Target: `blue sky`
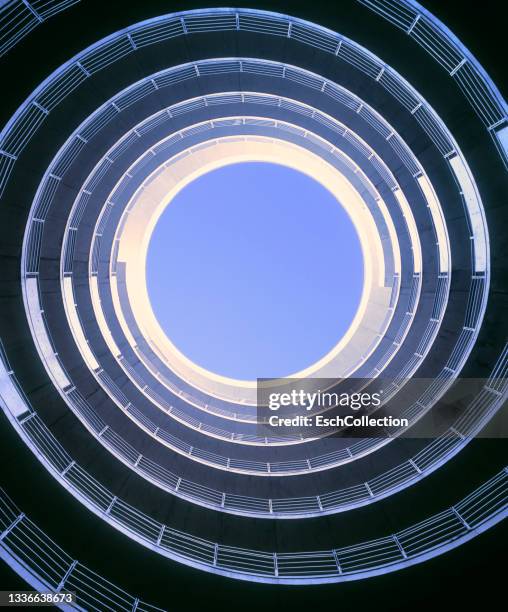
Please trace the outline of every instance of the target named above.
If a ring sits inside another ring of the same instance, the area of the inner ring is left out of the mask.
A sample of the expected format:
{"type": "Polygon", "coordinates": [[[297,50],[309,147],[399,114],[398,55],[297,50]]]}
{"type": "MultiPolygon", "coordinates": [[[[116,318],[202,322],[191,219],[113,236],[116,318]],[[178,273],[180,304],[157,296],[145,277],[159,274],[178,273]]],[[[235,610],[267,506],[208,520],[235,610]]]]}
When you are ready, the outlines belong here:
{"type": "Polygon", "coordinates": [[[235,378],[282,377],[308,366],[328,352],[346,331],[357,309],[363,285],[363,262],[359,240],[350,218],[331,193],[308,176],[281,165],[257,162],[230,165],[205,174],[184,188],[164,211],[152,235],[147,256],[147,284],[152,307],[163,329],[179,350],[196,363],[214,372],[235,378]]]}

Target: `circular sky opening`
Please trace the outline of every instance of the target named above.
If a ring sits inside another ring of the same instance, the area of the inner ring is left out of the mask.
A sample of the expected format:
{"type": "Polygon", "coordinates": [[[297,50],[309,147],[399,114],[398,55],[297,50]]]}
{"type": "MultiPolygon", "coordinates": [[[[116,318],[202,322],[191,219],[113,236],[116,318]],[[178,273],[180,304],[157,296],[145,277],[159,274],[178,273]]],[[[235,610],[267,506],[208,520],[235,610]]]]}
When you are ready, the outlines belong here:
{"type": "Polygon", "coordinates": [[[359,238],[350,217],[332,194],[318,182],[302,173],[282,165],[261,162],[231,164],[202,175],[181,190],[162,214],[152,234],[148,250],[146,274],[148,294],[156,318],[171,342],[190,360],[215,374],[243,380],[288,376],[310,366],[323,357],[336,345],[352,323],[361,299],[364,278],[363,257],[359,238]]]}

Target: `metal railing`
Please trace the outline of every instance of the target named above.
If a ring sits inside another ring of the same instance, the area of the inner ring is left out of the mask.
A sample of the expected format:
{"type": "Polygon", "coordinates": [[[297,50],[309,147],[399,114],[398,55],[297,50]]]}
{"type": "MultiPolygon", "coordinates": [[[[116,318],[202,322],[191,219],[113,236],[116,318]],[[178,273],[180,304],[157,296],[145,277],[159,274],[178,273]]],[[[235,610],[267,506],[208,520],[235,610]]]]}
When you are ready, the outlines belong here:
{"type": "MultiPolygon", "coordinates": [[[[287,553],[262,551],[226,546],[176,530],[141,513],[106,491],[74,463],[67,469],[71,490],[77,497],[85,497],[87,505],[118,529],[134,537],[140,542],[163,555],[200,569],[242,579],[262,582],[299,583],[339,582],[344,580],[359,579],[399,569],[438,555],[472,538],[503,519],[508,514],[508,467],[504,469],[454,505],[412,526],[377,539],[328,550],[287,553]]],[[[77,592],[76,608],[87,610],[159,610],[151,605],[143,603],[71,557],[23,513],[18,509],[4,491],[0,488],[0,555],[35,589],[58,593],[77,592]]]]}
{"type": "MultiPolygon", "coordinates": [[[[356,67],[369,77],[377,80],[414,114],[424,127],[431,127],[429,134],[438,147],[449,142],[440,124],[429,110],[425,102],[401,77],[368,51],[355,43],[325,28],[294,18],[267,12],[244,9],[204,9],[160,17],[131,26],[96,43],[65,64],[46,80],[23,105],[23,109],[29,109],[31,113],[37,115],[33,107],[35,102],[40,113],[47,114],[82,81],[121,58],[147,45],[151,45],[178,36],[183,36],[202,31],[240,30],[287,37],[332,54],[356,67]]],[[[487,95],[493,91],[491,84],[485,84],[481,74],[478,78],[488,93],[484,95],[496,112],[495,117],[497,121],[488,125],[489,129],[494,129],[506,119],[506,110],[500,106],[499,96],[487,95]]],[[[8,126],[8,132],[12,131],[15,122],[24,136],[30,137],[32,129],[22,122],[23,110],[19,110],[8,126]]],[[[197,74],[188,66],[182,68],[177,78],[183,80],[197,74]]],[[[2,143],[1,150],[11,155],[13,149],[2,143]]],[[[359,0],[372,8],[379,3],[368,0],[359,0]]],[[[385,4],[401,5],[409,3],[393,1],[385,4]]],[[[135,98],[131,92],[125,103],[135,98]]],[[[106,109],[109,114],[114,113],[114,109],[106,109]]],[[[38,121],[42,121],[45,117],[39,116],[38,121]]],[[[451,148],[447,144],[443,150],[451,148]]],[[[3,174],[3,180],[9,175],[3,174]]]]}
{"type": "MultiPolygon", "coordinates": [[[[185,138],[196,133],[197,126],[183,129],[152,147],[128,169],[108,198],[105,206],[98,220],[92,250],[94,256],[91,261],[90,274],[97,274],[97,261],[100,249],[104,249],[108,253],[109,245],[103,241],[103,232],[113,207],[126,206],[121,195],[128,188],[132,193],[144,175],[146,161],[154,160],[153,153],[157,150],[163,148],[167,139],[177,142],[180,149],[185,138]]],[[[186,416],[172,407],[157,393],[150,389],[150,382],[129,364],[125,355],[115,355],[117,360],[134,384],[163,410],[194,428],[198,428],[204,432],[210,431],[216,436],[232,441],[243,441],[248,438],[216,428],[212,429],[206,424],[186,416]]],[[[337,163],[348,162],[355,179],[360,179],[361,185],[372,196],[372,201],[381,199],[379,193],[358,167],[341,152],[335,149],[325,141],[313,136],[313,144],[322,147],[324,153],[330,153],[337,158],[337,163]]],[[[255,416],[233,408],[228,412],[195,397],[191,394],[185,394],[185,400],[206,412],[246,422],[256,422],[255,416]]],[[[164,376],[157,365],[151,363],[150,357],[136,344],[132,349],[145,366],[148,372],[172,392],[180,397],[182,391],[164,376]]],[[[207,131],[228,124],[247,126],[258,120],[248,117],[242,118],[218,119],[198,124],[200,132],[207,131]]],[[[242,101],[248,94],[218,94],[204,98],[207,106],[228,103],[231,98],[242,101]]],[[[404,322],[404,327],[397,332],[395,341],[398,346],[407,333],[414,314],[414,303],[406,307],[411,313],[404,322]]],[[[64,236],[63,248],[65,261],[72,258],[73,239],[71,240],[74,230],[70,229],[64,236]]],[[[413,279],[413,302],[416,300],[421,282],[421,277],[418,273],[413,279]]],[[[282,129],[287,126],[279,120],[264,119],[264,127],[271,126],[282,129]]],[[[123,141],[130,139],[131,131],[104,156],[111,159],[116,148],[123,148],[123,141]]],[[[151,117],[134,127],[134,132],[138,134],[143,130],[145,122],[160,125],[151,117]]],[[[308,130],[291,125],[292,132],[303,137],[310,137],[308,130]]],[[[272,441],[253,437],[247,439],[254,443],[266,444],[272,441]]],[[[164,115],[169,116],[172,112],[173,106],[162,111],[155,116],[164,115]]],[[[257,96],[248,93],[249,98],[271,99],[269,95],[257,96]]],[[[64,267],[64,275],[72,275],[71,265],[64,267]]],[[[67,308],[74,308],[74,299],[68,299],[67,308]]],[[[379,361],[376,366],[379,370],[386,365],[386,360],[382,367],[379,361]]],[[[113,252],[112,268],[115,269],[115,256],[113,252]]],[[[406,217],[409,213],[407,208],[403,213],[406,217]]],[[[292,102],[296,109],[299,105],[295,102],[292,102]]],[[[103,319],[108,320],[106,311],[103,319]]],[[[398,295],[398,285],[394,295],[398,295]]],[[[370,151],[369,156],[376,155],[370,151]]],[[[97,308],[102,306],[98,303],[97,308]]]]}
{"type": "MultiPolygon", "coordinates": [[[[89,196],[88,191],[90,190],[86,188],[86,190],[80,198],[79,203],[78,209],[82,211],[85,204],[86,200],[89,196]]],[[[177,105],[179,111],[183,111],[187,108],[194,108],[196,101],[192,101],[191,103],[187,102],[181,103],[177,105]]],[[[376,366],[377,370],[381,369],[391,355],[387,353],[384,357],[382,362],[379,362],[376,366]]],[[[375,154],[373,157],[371,150],[363,145],[362,145],[361,149],[365,148],[367,156],[371,158],[372,163],[376,158],[375,154]]],[[[431,334],[434,334],[437,330],[435,325],[431,325],[430,330],[431,334]]],[[[203,106],[207,103],[208,99],[212,100],[216,99],[210,96],[203,101],[203,106]]],[[[156,121],[158,118],[157,116],[151,119],[154,125],[158,125],[156,121]]],[[[249,94],[249,100],[252,98],[259,98],[263,96],[256,96],[249,94]]],[[[392,176],[391,181],[392,181],[394,188],[398,187],[392,176]]],[[[122,190],[125,188],[126,183],[124,181],[121,186],[122,190]]],[[[125,146],[124,142],[122,142],[117,146],[121,147],[125,146]]],[[[348,138],[352,139],[353,135],[348,132],[348,138]]],[[[111,199],[117,199],[116,194],[113,194],[111,199]]],[[[73,218],[72,224],[75,224],[78,220],[73,218]]],[[[356,102],[359,108],[361,108],[361,102],[356,102]]],[[[391,174],[384,169],[384,175],[391,174]]],[[[378,171],[380,166],[382,166],[381,162],[378,162],[378,171]]],[[[74,146],[74,139],[73,139],[70,146],[74,146]]],[[[159,115],[159,116],[166,113],[163,110],[159,115]]],[[[232,69],[231,68],[228,63],[228,69],[232,69]]],[[[175,112],[173,107],[171,113],[175,112]]],[[[119,105],[115,102],[115,107],[119,105]]],[[[444,274],[442,278],[447,278],[444,274]]],[[[291,106],[296,107],[296,105],[294,104],[291,106]]],[[[130,133],[127,138],[131,137],[130,133]]],[[[394,139],[391,137],[390,141],[394,139]]],[[[100,170],[102,173],[102,166],[100,170]]],[[[198,402],[195,404],[199,406],[198,402]]],[[[102,113],[102,109],[99,113],[102,113]]],[[[207,409],[210,410],[210,407],[207,409]]],[[[245,98],[248,96],[244,96],[245,98]]],[[[264,96],[266,98],[268,96],[264,96]]],[[[260,64],[259,62],[256,63],[260,64]]]]}
{"type": "Polygon", "coordinates": [[[503,138],[508,128],[508,114],[506,102],[489,76],[476,59],[453,33],[433,15],[418,3],[411,0],[356,0],[403,31],[430,55],[455,81],[460,88],[464,96],[489,132],[495,143],[507,169],[508,167],[508,150],[503,138]]]}
{"type": "MultiPolygon", "coordinates": [[[[197,450],[194,455],[207,462],[216,461],[216,465],[225,466],[234,469],[242,470],[251,469],[256,472],[273,473],[282,473],[286,470],[304,469],[308,469],[306,462],[294,463],[289,463],[281,465],[270,466],[261,464],[250,464],[246,462],[232,462],[226,458],[218,457],[208,453],[200,453],[197,450]]],[[[329,464],[331,457],[325,458],[316,458],[313,464],[320,468],[329,464]]],[[[172,439],[175,437],[167,437],[163,431],[160,431],[160,437],[174,444],[182,449],[177,440],[172,439]]],[[[337,460],[350,460],[344,453],[334,458],[337,460]]],[[[432,333],[435,333],[437,329],[434,320],[429,325],[432,333]]],[[[430,344],[429,334],[427,334],[427,343],[424,349],[427,349],[430,344]]],[[[179,105],[183,109],[185,105],[189,106],[188,101],[179,105]]],[[[189,451],[188,445],[183,448],[184,452],[189,451]]],[[[477,310],[479,317],[481,314],[481,306],[477,310]]],[[[417,363],[418,358],[412,362],[413,367],[417,363]]],[[[366,451],[367,445],[362,447],[362,451],[366,451]]],[[[388,352],[384,359],[391,357],[388,352]]],[[[156,430],[155,424],[150,430],[156,430]]],[[[445,281],[447,277],[443,276],[442,280],[445,281]]],[[[232,66],[228,63],[228,70],[232,66]]]]}
{"type": "Polygon", "coordinates": [[[33,0],[30,2],[27,0],[8,0],[0,6],[0,58],[4,55],[24,37],[43,22],[58,13],[66,9],[80,1],[81,0],[33,0]]]}
{"type": "MultiPolygon", "coordinates": [[[[10,142],[6,139],[7,143],[13,152],[5,151],[7,156],[15,155],[18,151],[17,147],[22,146],[26,137],[30,136],[33,125],[37,126],[38,122],[42,120],[40,116],[48,113],[61,98],[55,99],[52,93],[56,91],[62,96],[70,92],[82,78],[86,77],[126,54],[136,50],[138,46],[135,40],[136,34],[143,36],[139,41],[142,47],[149,28],[149,24],[144,24],[142,29],[136,25],[126,38],[127,42],[122,42],[122,35],[114,35],[101,43],[83,53],[81,60],[77,60],[75,64],[69,63],[59,77],[59,81],[47,87],[44,93],[47,97],[36,100],[27,107],[25,121],[20,121],[20,127],[23,138],[10,142]],[[35,118],[29,122],[27,118],[29,113],[35,114],[35,118]],[[69,71],[71,66],[75,67],[73,77],[69,71]],[[41,102],[46,103],[48,109],[41,102]]],[[[174,28],[166,27],[158,30],[152,41],[194,31],[199,28],[199,23],[206,23],[207,32],[218,24],[219,30],[231,28],[232,21],[229,10],[222,20],[218,18],[219,11],[213,11],[212,17],[208,20],[205,15],[189,14],[192,19],[192,28],[186,28],[185,16],[173,21],[174,28]]],[[[371,76],[373,64],[380,69],[375,78],[382,79],[385,74],[390,74],[394,78],[393,74],[386,67],[376,63],[376,59],[364,50],[360,50],[349,41],[335,35],[337,43],[335,53],[371,76]]],[[[302,28],[293,30],[308,44],[316,44],[316,32],[324,32],[323,28],[306,24],[300,24],[302,28]]],[[[255,27],[256,19],[261,17],[257,13],[249,15],[248,19],[243,19],[241,12],[235,12],[235,29],[241,29],[243,23],[245,29],[253,31],[260,30],[255,27]]],[[[432,117],[430,134],[436,142],[436,133],[439,137],[436,143],[448,140],[443,134],[442,127],[429,110],[425,108],[425,117],[432,117]]],[[[137,99],[143,95],[139,86],[135,93],[131,92],[121,100],[121,104],[131,104],[133,99],[137,99]]],[[[104,110],[99,121],[107,121],[108,117],[119,111],[121,106],[104,110]]],[[[278,15],[275,19],[277,26],[273,31],[280,34],[283,30],[279,27],[286,18],[278,15]]],[[[190,78],[190,72],[183,67],[180,72],[179,78],[190,78]]],[[[316,87],[319,79],[312,80],[309,76],[305,84],[316,87]]],[[[425,107],[422,102],[418,102],[413,109],[416,113],[425,107]]],[[[293,29],[288,19],[287,36],[291,37],[293,29]]],[[[167,26],[169,17],[157,21],[159,26],[163,23],[167,26]]],[[[398,85],[404,89],[409,87],[398,78],[398,85]]],[[[223,63],[221,70],[226,71],[230,68],[223,63]]],[[[293,72],[289,69],[288,78],[294,78],[293,72]]],[[[263,17],[265,26],[269,17],[263,17]]],[[[143,91],[147,92],[150,86],[146,85],[143,91]]],[[[11,167],[6,162],[6,172],[11,167]]],[[[326,33],[326,37],[334,36],[330,33],[326,33]]],[[[447,152],[451,149],[446,147],[447,152]]]]}
{"type": "MultiPolygon", "coordinates": [[[[449,549],[474,536],[506,515],[506,470],[501,472],[455,506],[413,527],[378,540],[353,546],[325,551],[286,554],[237,549],[199,539],[156,522],[128,506],[106,490],[66,455],[48,430],[36,428],[38,416],[27,407],[26,413],[17,420],[8,412],[11,419],[25,440],[44,463],[81,501],[121,530],[168,556],[195,566],[241,578],[285,582],[313,582],[334,581],[366,576],[405,566],[449,549]]],[[[77,60],[59,82],[51,81],[45,85],[53,85],[52,94],[46,86],[46,105],[28,103],[3,132],[0,159],[0,188],[4,185],[19,154],[52,107],[82,79],[122,56],[150,42],[194,31],[238,28],[283,36],[298,36],[301,41],[329,52],[338,53],[371,75],[376,67],[368,55],[353,51],[335,35],[286,18],[236,11],[233,16],[226,14],[196,18],[189,16],[136,26],[130,37],[107,40],[108,47],[87,55],[82,64],[77,60]]],[[[450,437],[434,442],[434,448],[425,450],[413,463],[421,470],[433,464],[436,455],[441,458],[440,464],[463,444],[463,440],[450,437]]],[[[21,539],[24,518],[15,512],[2,531],[1,548],[5,552],[10,533],[21,539]]],[[[480,407],[483,423],[506,388],[487,390],[480,407]]],[[[471,421],[478,427],[478,405],[474,405],[468,418],[463,419],[464,432],[472,432],[471,421]]],[[[415,101],[414,94],[398,83],[392,87],[408,105],[415,101]]],[[[40,572],[54,585],[57,568],[41,568],[40,572]]],[[[381,66],[376,78],[389,80],[390,71],[381,66]]],[[[506,350],[498,363],[496,371],[506,371],[506,350]]],[[[81,569],[68,575],[71,584],[74,576],[81,589],[81,569]]],[[[58,571],[70,569],[63,551],[55,559],[66,560],[58,571]]],[[[9,516],[7,508],[13,505],[1,504],[1,516],[9,516]]],[[[82,145],[77,138],[73,145],[76,149],[82,145]]],[[[465,64],[455,66],[457,75],[465,64]]],[[[425,32],[416,31],[422,41],[425,32]]],[[[114,111],[108,109],[101,120],[114,111]]],[[[349,499],[356,494],[357,490],[349,492],[349,499]]],[[[40,579],[35,571],[33,580],[40,579]]],[[[135,609],[135,602],[128,609],[135,609]]]]}
{"type": "Polygon", "coordinates": [[[33,588],[39,591],[58,593],[76,593],[76,601],[72,604],[63,604],[58,607],[89,611],[119,610],[131,612],[143,610],[154,612],[161,610],[136,598],[91,570],[87,566],[70,556],[15,505],[4,490],[0,487],[0,557],[33,588]]]}
{"type": "MultiPolygon", "coordinates": [[[[122,462],[157,486],[171,493],[209,508],[234,514],[272,518],[293,518],[340,512],[374,502],[413,484],[439,467],[461,450],[464,446],[490,419],[503,404],[508,393],[508,344],[502,354],[484,387],[453,426],[413,456],[397,466],[367,481],[343,489],[306,497],[270,499],[236,495],[213,489],[185,479],[152,461],[110,429],[74,388],[68,394],[87,426],[122,462]]],[[[79,488],[83,485],[100,507],[106,511],[114,496],[97,483],[90,485],[92,481],[55,439],[24,395],[2,349],[1,360],[0,395],[4,411],[28,444],[44,462],[52,467],[55,475],[66,487],[69,483],[79,488]],[[14,412],[14,396],[18,399],[14,412]]],[[[358,453],[365,445],[376,444],[376,440],[358,441],[358,453]]],[[[326,462],[328,455],[321,459],[326,462]]]]}
{"type": "MultiPolygon", "coordinates": [[[[130,38],[123,32],[108,38],[65,65],[62,70],[58,71],[41,86],[9,123],[2,133],[2,150],[0,154],[0,183],[2,187],[8,179],[10,170],[27,142],[47,115],[64,97],[93,72],[99,70],[119,58],[145,45],[196,30],[200,25],[212,30],[215,16],[184,15],[183,17],[171,16],[136,25],[129,29],[130,38]],[[187,22],[192,16],[192,28],[187,27],[187,22]]],[[[291,37],[293,32],[306,44],[328,51],[341,52],[343,38],[322,28],[280,16],[267,15],[254,11],[236,11],[233,18],[227,16],[231,11],[226,11],[223,20],[218,19],[219,29],[232,28],[233,20],[237,29],[291,37]]],[[[376,78],[409,109],[414,110],[419,105],[424,104],[413,90],[386,66],[380,64],[376,78]]],[[[79,138],[75,138],[67,151],[69,156],[61,162],[60,171],[68,163],[71,156],[82,147],[98,128],[118,111],[113,108],[106,108],[95,120],[93,127],[79,138]]],[[[343,56],[356,65],[364,67],[366,74],[372,73],[372,63],[362,61],[370,54],[361,52],[356,58],[349,45],[344,45],[343,56]]],[[[185,69],[182,69],[180,77],[184,78],[185,69]]]]}

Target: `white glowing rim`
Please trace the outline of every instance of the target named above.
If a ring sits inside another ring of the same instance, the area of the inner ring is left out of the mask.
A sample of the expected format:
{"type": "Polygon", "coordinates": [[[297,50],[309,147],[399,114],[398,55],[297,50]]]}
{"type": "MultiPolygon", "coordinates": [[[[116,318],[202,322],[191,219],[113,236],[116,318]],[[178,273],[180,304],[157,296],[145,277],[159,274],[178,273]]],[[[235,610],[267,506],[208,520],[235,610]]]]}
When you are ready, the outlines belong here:
{"type": "MultiPolygon", "coordinates": [[[[386,287],[383,247],[374,219],[362,198],[353,186],[337,169],[317,155],[294,143],[269,137],[247,135],[220,138],[203,143],[175,156],[147,177],[131,199],[122,216],[115,237],[118,244],[116,258],[111,261],[111,287],[115,312],[128,342],[134,347],[138,344],[124,316],[118,288],[119,279],[112,271],[123,264],[129,305],[141,334],[161,360],[174,372],[190,385],[212,396],[228,401],[254,405],[256,401],[257,382],[225,377],[204,369],[189,359],[176,348],[159,325],[151,307],[146,284],[146,258],[151,235],[160,216],[179,191],[195,179],[212,170],[234,163],[258,161],[281,164],[306,174],[321,184],[334,195],[349,215],[359,236],[364,262],[364,286],[359,306],[349,329],[330,352],[311,366],[291,375],[296,378],[341,378],[350,374],[353,367],[359,367],[378,344],[391,318],[390,300],[393,287],[386,287]]],[[[400,273],[400,251],[394,226],[389,216],[384,214],[390,231],[395,271],[400,273]]],[[[92,294],[98,295],[92,276],[92,294]]],[[[94,300],[94,307],[100,305],[94,300]]],[[[104,320],[99,314],[98,321],[104,320]]]]}

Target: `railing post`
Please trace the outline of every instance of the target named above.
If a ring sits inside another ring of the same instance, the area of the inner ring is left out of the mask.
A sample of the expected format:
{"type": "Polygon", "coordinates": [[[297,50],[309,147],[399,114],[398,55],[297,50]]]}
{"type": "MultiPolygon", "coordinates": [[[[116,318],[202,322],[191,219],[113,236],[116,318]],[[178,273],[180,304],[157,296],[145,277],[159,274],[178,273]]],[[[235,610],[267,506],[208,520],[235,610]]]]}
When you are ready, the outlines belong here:
{"type": "Polygon", "coordinates": [[[368,492],[370,497],[374,497],[374,495],[368,483],[366,482],[365,481],[365,486],[368,492]]]}
{"type": "Polygon", "coordinates": [[[106,515],[109,515],[114,505],[117,500],[117,496],[114,496],[105,512],[106,515]]]}
{"type": "Polygon", "coordinates": [[[69,567],[61,580],[58,585],[56,589],[56,592],[60,592],[63,588],[65,583],[74,569],[78,563],[78,561],[74,560],[69,567]]]}
{"type": "Polygon", "coordinates": [[[165,530],[166,526],[164,523],[161,527],[157,540],[157,546],[160,546],[165,530]]]}
{"type": "Polygon", "coordinates": [[[44,21],[43,17],[35,10],[27,0],[22,0],[22,2],[37,20],[41,23],[44,21]]]}
{"type": "Polygon", "coordinates": [[[25,518],[25,514],[21,513],[0,535],[0,541],[3,541],[16,526],[25,518]]]}
{"type": "Polygon", "coordinates": [[[337,553],[336,549],[333,549],[332,552],[337,568],[339,574],[342,575],[342,570],[339,559],[337,553]]]}
{"type": "Polygon", "coordinates": [[[471,530],[472,529],[470,525],[468,523],[461,515],[453,505],[451,508],[452,511],[460,522],[464,525],[467,530],[471,530]]]}
{"type": "Polygon", "coordinates": [[[392,534],[393,539],[399,550],[401,554],[404,559],[407,559],[408,556],[401,544],[397,535],[396,534],[392,534]]]}
{"type": "Polygon", "coordinates": [[[277,553],[273,553],[274,572],[276,578],[277,577],[279,576],[278,561],[277,557],[277,553]]]}
{"type": "Polygon", "coordinates": [[[417,473],[421,474],[422,472],[420,468],[417,465],[413,459],[409,459],[408,461],[413,468],[417,471],[417,473]]]}

